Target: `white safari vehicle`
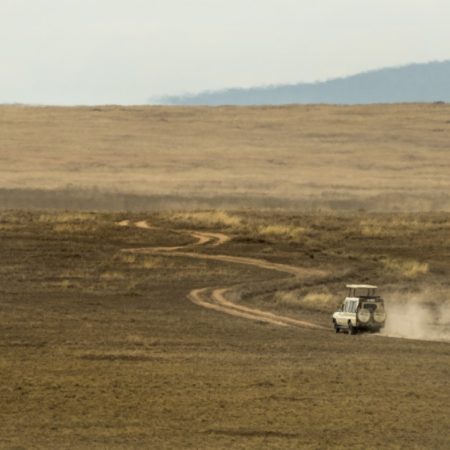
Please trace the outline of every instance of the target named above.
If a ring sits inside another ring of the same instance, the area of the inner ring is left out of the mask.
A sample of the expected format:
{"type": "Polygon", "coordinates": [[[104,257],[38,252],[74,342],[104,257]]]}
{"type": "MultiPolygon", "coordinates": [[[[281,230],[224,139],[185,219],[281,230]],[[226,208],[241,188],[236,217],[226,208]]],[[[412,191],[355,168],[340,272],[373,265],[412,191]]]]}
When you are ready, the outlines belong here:
{"type": "Polygon", "coordinates": [[[351,284],[346,286],[348,289],[348,295],[345,299],[342,305],[333,315],[333,324],[337,334],[341,330],[345,330],[350,334],[355,334],[358,330],[377,331],[384,327],[386,316],[383,299],[375,294],[377,286],[369,285],[356,285],[351,284]]]}

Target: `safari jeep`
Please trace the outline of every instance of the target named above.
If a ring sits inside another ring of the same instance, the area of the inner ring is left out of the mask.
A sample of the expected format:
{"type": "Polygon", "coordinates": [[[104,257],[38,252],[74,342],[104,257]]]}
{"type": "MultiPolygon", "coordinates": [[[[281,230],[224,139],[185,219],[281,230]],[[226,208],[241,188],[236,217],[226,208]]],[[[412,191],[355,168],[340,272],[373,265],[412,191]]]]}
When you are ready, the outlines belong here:
{"type": "Polygon", "coordinates": [[[341,330],[345,330],[350,334],[355,334],[358,330],[377,331],[384,327],[386,316],[383,299],[375,294],[377,286],[367,285],[347,285],[348,290],[348,295],[345,299],[342,305],[333,315],[333,325],[337,334],[341,330]]]}

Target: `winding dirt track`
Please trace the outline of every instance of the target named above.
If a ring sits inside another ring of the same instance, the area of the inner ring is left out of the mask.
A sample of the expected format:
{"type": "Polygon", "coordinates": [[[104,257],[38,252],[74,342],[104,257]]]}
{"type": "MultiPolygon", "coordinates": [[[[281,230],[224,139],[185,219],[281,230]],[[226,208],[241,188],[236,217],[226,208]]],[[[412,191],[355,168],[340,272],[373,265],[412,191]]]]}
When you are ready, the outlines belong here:
{"type": "MultiPolygon", "coordinates": [[[[215,247],[223,244],[231,239],[223,233],[217,233],[182,230],[182,232],[190,235],[198,241],[186,246],[164,247],[151,247],[127,249],[122,250],[123,252],[145,254],[154,254],[170,256],[186,257],[207,260],[212,260],[252,266],[268,270],[273,270],[300,277],[311,276],[321,277],[325,275],[325,271],[303,268],[284,264],[274,263],[259,259],[227,255],[218,255],[204,254],[186,251],[190,247],[207,245],[215,247]]],[[[208,309],[251,320],[281,326],[291,326],[324,330],[329,330],[320,325],[265,311],[236,304],[226,298],[226,293],[231,289],[221,287],[211,288],[193,289],[187,297],[195,304],[208,309]]],[[[155,228],[145,221],[140,221],[133,224],[139,228],[148,229],[155,228]]],[[[119,226],[129,226],[133,225],[128,219],[118,223],[119,226]]]]}

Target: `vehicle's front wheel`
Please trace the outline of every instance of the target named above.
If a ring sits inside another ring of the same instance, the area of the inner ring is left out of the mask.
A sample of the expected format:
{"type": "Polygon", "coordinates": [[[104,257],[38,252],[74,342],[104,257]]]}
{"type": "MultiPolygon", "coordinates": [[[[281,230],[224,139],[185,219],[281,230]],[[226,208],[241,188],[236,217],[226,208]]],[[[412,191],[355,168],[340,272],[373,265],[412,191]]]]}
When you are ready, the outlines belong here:
{"type": "Polygon", "coordinates": [[[340,332],[340,328],[337,324],[335,320],[333,323],[334,323],[335,332],[338,333],[340,332]]]}
{"type": "Polygon", "coordinates": [[[348,333],[349,335],[353,335],[356,334],[356,330],[353,326],[351,322],[349,320],[348,325],[348,333]]]}

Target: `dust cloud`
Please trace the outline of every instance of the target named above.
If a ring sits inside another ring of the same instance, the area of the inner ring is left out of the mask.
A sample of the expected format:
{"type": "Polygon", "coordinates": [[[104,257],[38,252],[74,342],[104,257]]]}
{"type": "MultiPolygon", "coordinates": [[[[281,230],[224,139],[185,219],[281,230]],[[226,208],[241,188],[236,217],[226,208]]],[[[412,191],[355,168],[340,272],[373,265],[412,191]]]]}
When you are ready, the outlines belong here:
{"type": "Polygon", "coordinates": [[[428,290],[415,294],[396,294],[385,300],[387,316],[386,325],[380,334],[385,336],[402,338],[426,340],[450,342],[450,293],[435,292],[428,290]]]}

